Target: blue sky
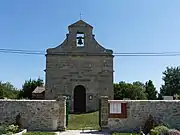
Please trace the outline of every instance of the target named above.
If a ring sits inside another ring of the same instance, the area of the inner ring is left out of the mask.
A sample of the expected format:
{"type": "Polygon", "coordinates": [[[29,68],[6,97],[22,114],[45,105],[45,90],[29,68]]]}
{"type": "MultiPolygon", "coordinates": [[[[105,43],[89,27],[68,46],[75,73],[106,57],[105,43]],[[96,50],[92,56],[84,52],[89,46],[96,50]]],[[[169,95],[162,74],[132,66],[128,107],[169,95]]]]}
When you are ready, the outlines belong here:
{"type": "MultiPolygon", "coordinates": [[[[79,20],[79,15],[81,11],[83,14],[83,19],[94,27],[94,33],[98,42],[107,48],[113,49],[116,52],[155,52],[180,51],[180,15],[180,0],[98,0],[32,0],[28,1],[22,0],[0,0],[0,48],[7,48],[33,50],[40,50],[44,51],[50,47],[55,47],[63,41],[68,31],[67,26],[79,20]]],[[[180,56],[176,57],[115,57],[114,64],[115,73],[114,77],[115,82],[124,81],[130,82],[138,80],[144,82],[150,79],[152,80],[158,89],[162,83],[162,73],[166,68],[168,66],[179,66],[180,60],[180,56]]],[[[0,53],[0,59],[1,63],[0,68],[0,80],[5,81],[9,81],[20,89],[24,81],[30,78],[36,79],[38,77],[44,78],[45,60],[45,56],[33,55],[8,54],[0,53]]]]}

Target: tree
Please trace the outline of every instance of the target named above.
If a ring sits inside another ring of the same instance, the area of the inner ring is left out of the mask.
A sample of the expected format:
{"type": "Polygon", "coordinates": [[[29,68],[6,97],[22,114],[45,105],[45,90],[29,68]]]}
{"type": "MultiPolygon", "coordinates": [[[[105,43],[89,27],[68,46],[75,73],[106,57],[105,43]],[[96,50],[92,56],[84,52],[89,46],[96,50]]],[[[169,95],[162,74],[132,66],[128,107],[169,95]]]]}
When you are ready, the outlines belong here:
{"type": "Polygon", "coordinates": [[[158,95],[157,99],[159,100],[163,100],[163,97],[159,92],[158,95]]]}
{"type": "Polygon", "coordinates": [[[178,94],[179,96],[180,92],[180,67],[167,67],[165,71],[163,72],[163,76],[162,78],[164,82],[165,83],[161,86],[160,90],[160,94],[163,96],[173,96],[174,94],[178,94]]]}
{"type": "Polygon", "coordinates": [[[22,87],[22,89],[19,94],[19,98],[25,98],[32,99],[32,93],[37,86],[43,86],[44,84],[42,79],[38,78],[37,80],[33,80],[29,79],[31,80],[26,80],[22,87]]]}
{"type": "Polygon", "coordinates": [[[0,99],[3,99],[4,97],[4,93],[2,88],[0,88],[0,99]]]}
{"type": "Polygon", "coordinates": [[[16,99],[18,96],[19,91],[9,82],[5,82],[5,83],[0,82],[0,99],[8,98],[11,99],[16,99]]]}
{"type": "Polygon", "coordinates": [[[130,83],[126,83],[122,81],[121,82],[114,84],[114,99],[122,100],[124,98],[129,98],[133,100],[147,99],[145,92],[145,88],[143,84],[144,83],[138,82],[133,82],[132,84],[130,83]]]}
{"type": "Polygon", "coordinates": [[[122,90],[120,90],[120,85],[118,83],[114,83],[113,85],[114,89],[114,99],[123,99],[122,90]]]}
{"type": "Polygon", "coordinates": [[[157,92],[155,87],[152,81],[150,80],[146,82],[145,85],[145,90],[148,100],[156,100],[157,98],[157,92]]]}
{"type": "Polygon", "coordinates": [[[131,83],[136,86],[141,87],[141,89],[144,89],[145,87],[144,83],[143,83],[139,81],[134,81],[136,82],[131,83]]]}

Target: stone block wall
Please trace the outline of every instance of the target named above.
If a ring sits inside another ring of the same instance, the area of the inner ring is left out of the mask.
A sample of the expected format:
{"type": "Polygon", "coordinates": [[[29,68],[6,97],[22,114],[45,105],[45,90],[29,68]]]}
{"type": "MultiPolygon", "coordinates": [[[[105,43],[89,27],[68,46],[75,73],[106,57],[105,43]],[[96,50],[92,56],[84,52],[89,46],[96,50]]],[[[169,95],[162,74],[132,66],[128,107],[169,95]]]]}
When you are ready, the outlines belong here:
{"type": "Polygon", "coordinates": [[[0,123],[3,124],[10,124],[15,123],[17,114],[20,114],[22,123],[22,128],[25,128],[29,130],[39,130],[37,131],[47,130],[51,131],[52,130],[65,130],[66,118],[66,99],[63,97],[59,97],[58,100],[0,100],[0,123]]]}
{"type": "Polygon", "coordinates": [[[68,56],[54,55],[48,54],[46,58],[46,84],[45,99],[52,100],[52,99],[56,99],[58,95],[66,95],[70,96],[71,101],[70,105],[72,113],[73,112],[74,104],[74,90],[76,86],[81,85],[86,89],[86,112],[98,110],[99,106],[98,105],[99,97],[102,96],[107,95],[111,99],[113,99],[113,61],[111,56],[82,56],[78,55],[72,56],[68,56]],[[92,96],[92,100],[89,99],[89,96],[92,96]]]}
{"type": "Polygon", "coordinates": [[[101,125],[103,122],[103,126],[107,129],[111,131],[129,132],[133,132],[136,129],[140,127],[143,127],[145,123],[149,116],[150,115],[152,115],[156,120],[161,122],[169,126],[169,128],[173,128],[180,129],[180,101],[176,100],[153,100],[119,100],[119,102],[128,103],[126,104],[127,114],[127,118],[109,118],[109,109],[107,100],[109,100],[106,98],[102,98],[101,101],[101,111],[104,110],[101,117],[101,125]],[[107,116],[108,114],[108,117],[104,117],[107,116]]]}

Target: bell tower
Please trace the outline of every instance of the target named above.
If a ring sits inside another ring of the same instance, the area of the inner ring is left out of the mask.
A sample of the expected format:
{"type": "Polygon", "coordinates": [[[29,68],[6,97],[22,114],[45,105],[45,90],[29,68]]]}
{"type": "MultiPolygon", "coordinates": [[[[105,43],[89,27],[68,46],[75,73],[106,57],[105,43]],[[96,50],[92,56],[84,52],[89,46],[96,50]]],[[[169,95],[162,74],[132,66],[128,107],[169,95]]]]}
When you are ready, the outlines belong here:
{"type": "Polygon", "coordinates": [[[69,26],[68,27],[69,32],[68,37],[68,41],[73,41],[72,44],[75,47],[85,47],[89,45],[87,44],[91,41],[92,41],[93,36],[92,33],[93,27],[82,20],[80,20],[75,23],[69,26]]]}

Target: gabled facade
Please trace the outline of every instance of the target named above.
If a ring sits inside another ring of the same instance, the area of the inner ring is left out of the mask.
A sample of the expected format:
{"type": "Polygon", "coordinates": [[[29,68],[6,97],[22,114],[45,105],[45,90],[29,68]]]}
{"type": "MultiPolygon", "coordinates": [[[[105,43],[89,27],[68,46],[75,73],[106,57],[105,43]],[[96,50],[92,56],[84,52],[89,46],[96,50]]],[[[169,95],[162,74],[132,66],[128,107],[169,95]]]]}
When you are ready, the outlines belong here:
{"type": "Polygon", "coordinates": [[[86,112],[98,110],[99,100],[99,96],[107,96],[111,99],[113,99],[113,50],[107,49],[102,46],[95,40],[95,36],[93,34],[93,27],[85,22],[80,20],[73,24],[68,27],[69,32],[66,36],[66,38],[63,43],[56,47],[47,49],[46,60],[46,76],[45,99],[56,99],[58,95],[65,95],[70,97],[70,106],[72,112],[86,112]]]}

